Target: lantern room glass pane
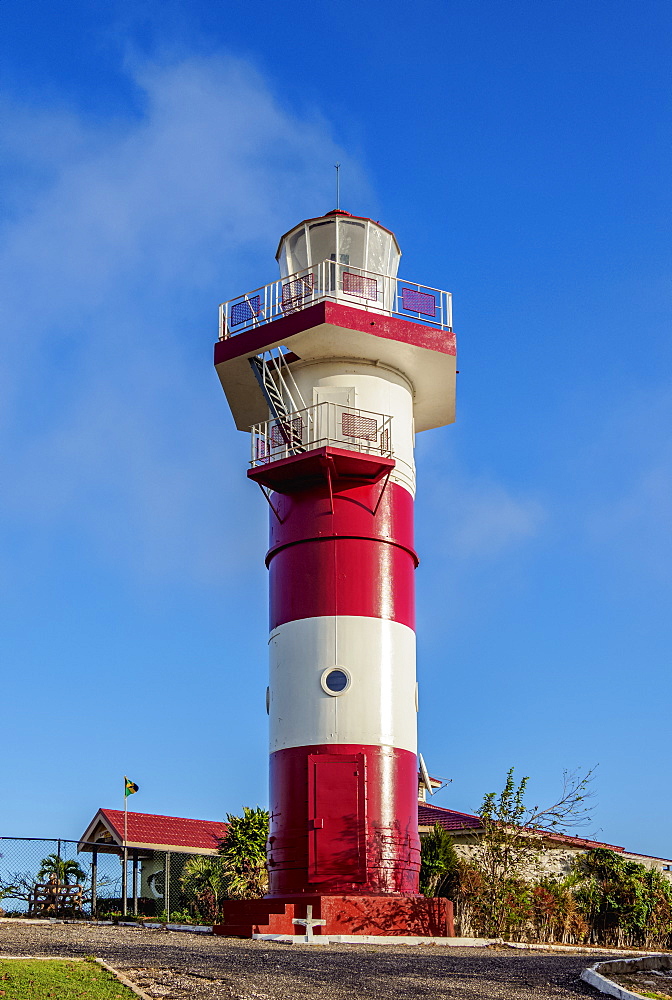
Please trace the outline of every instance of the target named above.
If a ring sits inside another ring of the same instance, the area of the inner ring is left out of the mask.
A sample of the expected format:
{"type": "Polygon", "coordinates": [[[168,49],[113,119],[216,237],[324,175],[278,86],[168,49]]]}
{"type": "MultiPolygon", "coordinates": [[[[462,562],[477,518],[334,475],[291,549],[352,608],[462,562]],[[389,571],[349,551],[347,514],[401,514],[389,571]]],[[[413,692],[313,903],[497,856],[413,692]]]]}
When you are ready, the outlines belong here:
{"type": "Polygon", "coordinates": [[[336,252],[336,225],[334,221],[315,223],[309,226],[309,233],[311,265],[317,264],[324,260],[337,259],[333,256],[336,252]]]}
{"type": "Polygon", "coordinates": [[[288,266],[291,270],[287,273],[294,273],[306,269],[308,265],[307,247],[305,229],[301,228],[300,230],[290,236],[288,240],[289,257],[288,266]]]}
{"type": "Polygon", "coordinates": [[[349,266],[359,268],[365,268],[364,254],[365,250],[366,228],[364,223],[350,221],[343,219],[339,219],[339,242],[338,253],[340,262],[349,266]]]}
{"type": "Polygon", "coordinates": [[[391,235],[375,225],[370,225],[366,269],[380,274],[396,276],[399,257],[394,248],[391,235]]]}

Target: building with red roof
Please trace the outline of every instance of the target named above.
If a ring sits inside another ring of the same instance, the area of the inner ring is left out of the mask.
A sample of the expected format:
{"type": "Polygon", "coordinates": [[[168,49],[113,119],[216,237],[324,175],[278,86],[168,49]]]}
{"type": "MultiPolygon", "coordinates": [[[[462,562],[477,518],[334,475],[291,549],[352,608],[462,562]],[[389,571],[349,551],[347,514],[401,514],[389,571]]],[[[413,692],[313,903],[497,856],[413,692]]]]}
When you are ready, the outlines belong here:
{"type": "Polygon", "coordinates": [[[135,812],[128,811],[126,822],[124,811],[100,808],[82,836],[78,849],[88,851],[95,849],[107,853],[118,853],[125,847],[131,851],[136,851],[146,856],[148,852],[167,851],[179,853],[212,855],[217,852],[219,843],[226,833],[227,824],[222,821],[210,821],[135,812]]]}
{"type": "MultiPolygon", "coordinates": [[[[135,895],[155,901],[157,911],[164,908],[164,891],[166,872],[171,872],[171,904],[175,907],[179,892],[179,876],[189,857],[215,855],[227,830],[225,822],[133,812],[129,811],[125,819],[124,811],[100,808],[83,834],[77,850],[93,853],[94,859],[98,853],[115,854],[122,858],[126,847],[128,859],[133,860],[135,895]]],[[[542,833],[544,848],[542,867],[547,875],[564,875],[577,855],[595,848],[604,848],[617,853],[624,859],[641,863],[672,878],[672,859],[659,858],[627,851],[622,846],[554,832],[542,833]]],[[[419,780],[418,824],[421,837],[428,834],[437,823],[451,834],[459,855],[468,858],[477,847],[483,828],[479,816],[438,806],[425,800],[427,789],[424,782],[419,780]]],[[[436,779],[429,779],[433,789],[440,788],[441,782],[436,779]]]]}
{"type": "MultiPolygon", "coordinates": [[[[215,855],[228,827],[224,821],[213,821],[101,808],[83,833],[77,850],[91,853],[93,879],[95,883],[99,853],[118,855],[123,862],[124,856],[132,861],[132,886],[133,910],[137,912],[138,900],[142,900],[142,912],[160,912],[167,909],[179,909],[181,905],[181,877],[190,857],[215,855]],[[167,883],[169,888],[167,901],[165,888],[167,883]]],[[[126,866],[122,864],[122,898],[127,895],[126,866]]]]}
{"type": "MultiPolygon", "coordinates": [[[[580,837],[548,831],[542,833],[542,839],[545,849],[542,866],[546,874],[562,875],[568,870],[572,861],[577,855],[596,848],[603,848],[618,853],[623,859],[637,862],[662,873],[672,878],[672,860],[645,855],[627,851],[621,846],[580,837]]],[[[436,823],[450,833],[459,854],[467,858],[475,849],[483,829],[479,816],[448,809],[420,800],[418,804],[418,816],[420,837],[430,832],[436,823]]]]}

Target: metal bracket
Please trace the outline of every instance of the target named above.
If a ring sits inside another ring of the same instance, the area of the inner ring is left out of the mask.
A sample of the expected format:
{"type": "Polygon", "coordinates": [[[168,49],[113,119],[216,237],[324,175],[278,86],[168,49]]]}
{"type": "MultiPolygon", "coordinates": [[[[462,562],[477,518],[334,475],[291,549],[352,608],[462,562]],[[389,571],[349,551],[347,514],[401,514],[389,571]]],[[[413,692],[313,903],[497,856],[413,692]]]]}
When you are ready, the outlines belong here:
{"type": "Polygon", "coordinates": [[[331,461],[327,457],[326,464],[327,479],[328,483],[330,500],[330,514],[333,515],[334,513],[333,487],[332,483],[331,468],[331,461]]]}
{"type": "Polygon", "coordinates": [[[372,513],[373,513],[374,518],[377,513],[379,507],[384,493],[388,484],[390,477],[391,473],[394,469],[390,468],[387,473],[383,481],[383,484],[376,504],[372,513]]]}
{"type": "Polygon", "coordinates": [[[260,488],[271,509],[275,515],[280,524],[284,523],[284,520],[280,516],[278,512],[270,499],[270,495],[271,491],[264,487],[263,483],[257,482],[260,488]]]}

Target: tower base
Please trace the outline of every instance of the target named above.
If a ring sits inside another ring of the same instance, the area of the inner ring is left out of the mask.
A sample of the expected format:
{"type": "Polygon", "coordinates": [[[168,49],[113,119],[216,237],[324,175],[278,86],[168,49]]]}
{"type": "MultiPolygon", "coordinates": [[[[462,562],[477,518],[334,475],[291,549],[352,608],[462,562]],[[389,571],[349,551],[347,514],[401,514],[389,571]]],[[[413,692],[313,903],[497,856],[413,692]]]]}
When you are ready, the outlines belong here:
{"type": "Polygon", "coordinates": [[[303,924],[293,924],[294,919],[305,919],[308,906],[312,906],[312,918],[324,920],[326,924],[313,927],[315,936],[344,935],[416,936],[433,937],[454,937],[453,903],[445,899],[416,896],[354,896],[304,895],[251,900],[228,900],[223,905],[223,922],[212,927],[216,935],[251,938],[255,934],[305,935],[306,929],[303,924]]]}

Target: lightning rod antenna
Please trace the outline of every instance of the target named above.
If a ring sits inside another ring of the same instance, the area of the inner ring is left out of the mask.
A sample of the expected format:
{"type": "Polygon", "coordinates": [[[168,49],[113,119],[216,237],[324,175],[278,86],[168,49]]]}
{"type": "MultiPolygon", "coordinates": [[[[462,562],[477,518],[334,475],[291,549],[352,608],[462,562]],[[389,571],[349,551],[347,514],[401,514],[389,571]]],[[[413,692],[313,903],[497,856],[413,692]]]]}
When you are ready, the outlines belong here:
{"type": "Polygon", "coordinates": [[[336,175],[336,207],[338,211],[340,208],[340,167],[341,165],[338,161],[335,165],[336,175]]]}

